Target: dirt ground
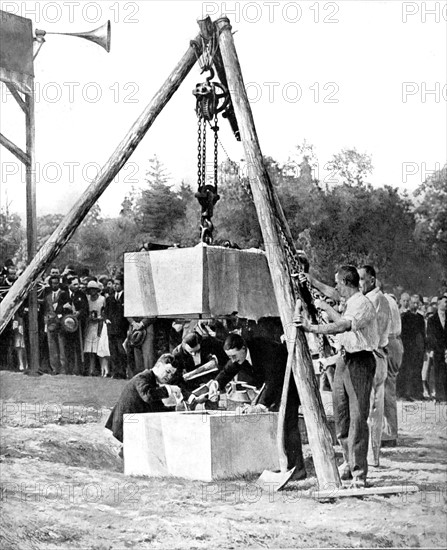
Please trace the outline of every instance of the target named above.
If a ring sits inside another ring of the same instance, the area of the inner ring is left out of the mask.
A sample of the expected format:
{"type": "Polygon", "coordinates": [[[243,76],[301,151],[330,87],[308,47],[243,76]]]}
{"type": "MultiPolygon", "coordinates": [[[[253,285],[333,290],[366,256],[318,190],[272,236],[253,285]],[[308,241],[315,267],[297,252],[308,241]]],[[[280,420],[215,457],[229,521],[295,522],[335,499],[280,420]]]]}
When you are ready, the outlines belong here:
{"type": "Polygon", "coordinates": [[[118,445],[103,425],[125,382],[108,379],[45,375],[35,378],[4,371],[0,373],[1,423],[0,471],[1,475],[1,535],[0,546],[1,550],[80,549],[97,550],[137,548],[147,549],[332,548],[385,547],[445,548],[447,544],[446,502],[447,412],[445,404],[399,402],[400,439],[398,447],[382,449],[381,468],[371,468],[369,479],[373,486],[403,486],[399,495],[336,499],[323,503],[306,496],[308,490],[317,487],[309,449],[305,445],[305,455],[310,477],[304,481],[291,483],[282,493],[262,492],[250,478],[212,483],[195,482],[176,478],[156,479],[124,476],[122,462],[117,455],[118,445]],[[410,493],[406,488],[417,485],[420,492],[410,493]]]}

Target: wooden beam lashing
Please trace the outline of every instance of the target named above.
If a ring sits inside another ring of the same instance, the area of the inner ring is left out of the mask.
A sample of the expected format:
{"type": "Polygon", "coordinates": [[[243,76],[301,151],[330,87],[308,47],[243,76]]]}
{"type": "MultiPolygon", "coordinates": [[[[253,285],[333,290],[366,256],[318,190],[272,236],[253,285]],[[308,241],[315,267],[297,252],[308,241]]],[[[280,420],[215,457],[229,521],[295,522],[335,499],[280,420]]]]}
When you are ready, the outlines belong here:
{"type": "MultiPolygon", "coordinates": [[[[215,22],[219,37],[219,45],[228,84],[245,152],[245,159],[249,167],[249,180],[263,238],[279,311],[285,334],[292,322],[295,300],[301,296],[295,296],[295,290],[287,267],[288,259],[278,228],[278,219],[285,235],[289,236],[290,232],[275,191],[264,164],[261,150],[234,43],[229,20],[225,16],[215,22]]],[[[306,339],[302,330],[298,330],[292,369],[299,394],[320,489],[341,486],[331,436],[319,394],[318,387],[306,339]]]]}
{"type": "Polygon", "coordinates": [[[193,67],[197,60],[196,52],[201,53],[200,35],[194,39],[197,43],[196,47],[190,46],[146,108],[134,124],[103,167],[97,176],[75,204],[12,287],[0,305],[0,334],[20,305],[45,267],[54,259],[70,238],[89,211],[128,160],[150,127],[193,67]]]}

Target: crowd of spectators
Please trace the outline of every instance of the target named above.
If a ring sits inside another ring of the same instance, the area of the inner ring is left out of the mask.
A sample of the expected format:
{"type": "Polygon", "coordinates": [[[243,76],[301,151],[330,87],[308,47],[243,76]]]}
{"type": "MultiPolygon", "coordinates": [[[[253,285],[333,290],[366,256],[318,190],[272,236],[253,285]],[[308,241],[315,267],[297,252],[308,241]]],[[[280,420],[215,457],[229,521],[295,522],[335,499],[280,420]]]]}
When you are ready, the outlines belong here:
{"type": "MultiPolygon", "coordinates": [[[[179,344],[186,333],[196,331],[205,336],[216,335],[223,341],[228,333],[238,327],[244,336],[257,335],[267,335],[279,342],[281,331],[280,323],[267,319],[259,324],[237,319],[220,322],[208,322],[180,319],[167,319],[131,318],[125,316],[124,305],[125,286],[123,272],[119,270],[112,274],[93,275],[88,269],[76,269],[71,264],[62,269],[54,265],[37,282],[38,301],[39,374],[97,376],[128,379],[145,369],[152,368],[160,355],[171,351],[179,344]]],[[[30,353],[28,334],[28,308],[25,301],[0,336],[0,368],[29,373],[30,353]]],[[[0,302],[4,297],[20,274],[13,261],[7,259],[0,273],[0,302]]]]}
{"type": "MultiPolygon", "coordinates": [[[[152,368],[161,353],[171,352],[181,341],[183,334],[196,330],[206,336],[213,335],[223,341],[230,331],[238,326],[245,339],[254,336],[266,336],[275,341],[280,342],[281,323],[266,319],[257,324],[239,320],[207,323],[194,321],[125,317],[124,304],[125,286],[123,272],[119,270],[112,274],[92,275],[87,268],[76,270],[69,264],[63,270],[53,265],[38,283],[39,373],[129,378],[147,368],[152,368]]],[[[396,380],[397,397],[408,400],[434,399],[445,402],[447,376],[446,353],[447,329],[445,319],[447,293],[429,298],[403,292],[400,297],[386,294],[399,304],[403,356],[396,380]]],[[[28,372],[29,355],[27,306],[25,302],[0,336],[0,368],[28,372]]],[[[0,302],[19,275],[13,261],[7,259],[0,273],[0,302]]]]}

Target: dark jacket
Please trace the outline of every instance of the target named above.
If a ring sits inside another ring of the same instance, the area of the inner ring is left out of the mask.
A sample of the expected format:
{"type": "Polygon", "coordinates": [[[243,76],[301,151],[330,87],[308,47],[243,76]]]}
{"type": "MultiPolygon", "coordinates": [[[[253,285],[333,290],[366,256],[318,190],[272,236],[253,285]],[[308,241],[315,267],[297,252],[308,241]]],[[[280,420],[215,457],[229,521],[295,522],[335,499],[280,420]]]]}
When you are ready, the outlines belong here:
{"type": "Polygon", "coordinates": [[[71,312],[67,309],[62,306],[67,303],[74,306],[76,312],[78,312],[78,318],[81,323],[84,323],[88,316],[89,310],[88,301],[86,295],[82,291],[78,291],[74,293],[70,293],[69,289],[61,292],[56,310],[56,313],[64,315],[71,312]]]}
{"type": "MultiPolygon", "coordinates": [[[[221,390],[238,374],[238,380],[257,387],[259,389],[265,382],[265,388],[259,400],[259,403],[269,408],[278,408],[281,397],[287,359],[287,349],[283,344],[279,344],[263,338],[254,338],[246,343],[251,356],[252,366],[247,360],[242,363],[243,364],[228,362],[216,378],[221,390]]],[[[292,380],[290,386],[293,390],[293,397],[297,397],[296,389],[294,381],[292,380]]]]}
{"type": "Polygon", "coordinates": [[[209,361],[212,355],[216,356],[218,361],[218,368],[222,369],[227,362],[228,358],[223,349],[222,343],[215,338],[207,337],[202,340],[200,352],[200,363],[195,365],[193,357],[184,350],[181,344],[176,347],[171,354],[174,354],[176,366],[178,370],[178,375],[173,383],[186,388],[191,391],[212,379],[216,377],[216,372],[205,374],[186,383],[183,379],[183,375],[194,370],[209,361]]]}
{"type": "Polygon", "coordinates": [[[145,370],[132,378],[126,385],[123,390],[117,403],[114,407],[105,425],[107,429],[111,430],[115,438],[122,442],[123,440],[123,414],[165,412],[170,411],[161,400],[168,397],[168,392],[166,388],[158,385],[155,375],[151,370],[145,370]]]}
{"type": "Polygon", "coordinates": [[[210,356],[215,355],[218,361],[219,366],[223,367],[227,363],[228,359],[223,349],[223,346],[221,342],[215,338],[209,337],[203,339],[201,343],[200,356],[200,362],[197,366],[194,363],[193,357],[184,350],[181,343],[172,352],[176,360],[176,365],[181,371],[190,372],[199,366],[204,364],[210,360],[210,356]]]}
{"type": "Polygon", "coordinates": [[[106,296],[104,312],[104,317],[111,322],[108,325],[108,334],[111,336],[119,336],[125,339],[129,326],[128,320],[124,316],[124,292],[122,292],[120,297],[117,301],[115,298],[115,294],[111,294],[106,296]]]}
{"type": "Polygon", "coordinates": [[[427,325],[427,346],[429,350],[433,350],[435,355],[443,356],[447,347],[447,321],[443,328],[438,314],[437,312],[428,318],[427,325]]]}

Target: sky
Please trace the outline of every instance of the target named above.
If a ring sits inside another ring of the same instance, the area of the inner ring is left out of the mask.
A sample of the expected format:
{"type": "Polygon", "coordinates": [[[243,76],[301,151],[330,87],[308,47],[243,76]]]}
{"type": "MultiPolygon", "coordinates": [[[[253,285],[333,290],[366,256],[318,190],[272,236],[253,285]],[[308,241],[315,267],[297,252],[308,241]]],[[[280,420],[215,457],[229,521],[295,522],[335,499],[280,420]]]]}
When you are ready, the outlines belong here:
{"type": "MultiPolygon", "coordinates": [[[[318,159],[315,176],[331,185],[339,178],[324,167],[334,154],[347,147],[371,155],[374,170],[368,181],[375,186],[390,185],[412,193],[431,172],[445,165],[447,149],[447,2],[353,1],[246,2],[132,1],[29,2],[1,1],[1,9],[33,20],[33,28],[53,32],[82,32],[92,30],[110,20],[112,28],[111,53],[90,42],[76,37],[49,35],[35,60],[36,106],[37,214],[67,213],[96,175],[186,51],[198,31],[197,18],[228,16],[232,25],[235,43],[263,154],[283,163],[298,161],[296,147],[305,141],[313,145],[318,159]]],[[[174,186],[183,180],[195,187],[197,144],[194,86],[204,79],[197,64],[148,132],[120,174],[99,200],[103,216],[117,216],[126,193],[143,185],[149,159],[156,154],[171,175],[174,186]]],[[[25,172],[17,158],[0,146],[1,180],[0,207],[25,215],[25,172]]],[[[4,85],[0,83],[0,132],[25,149],[24,116],[4,85]]],[[[243,145],[235,141],[226,120],[220,121],[220,139],[232,161],[243,162],[243,145]]],[[[227,157],[220,149],[220,160],[227,157]]]]}

